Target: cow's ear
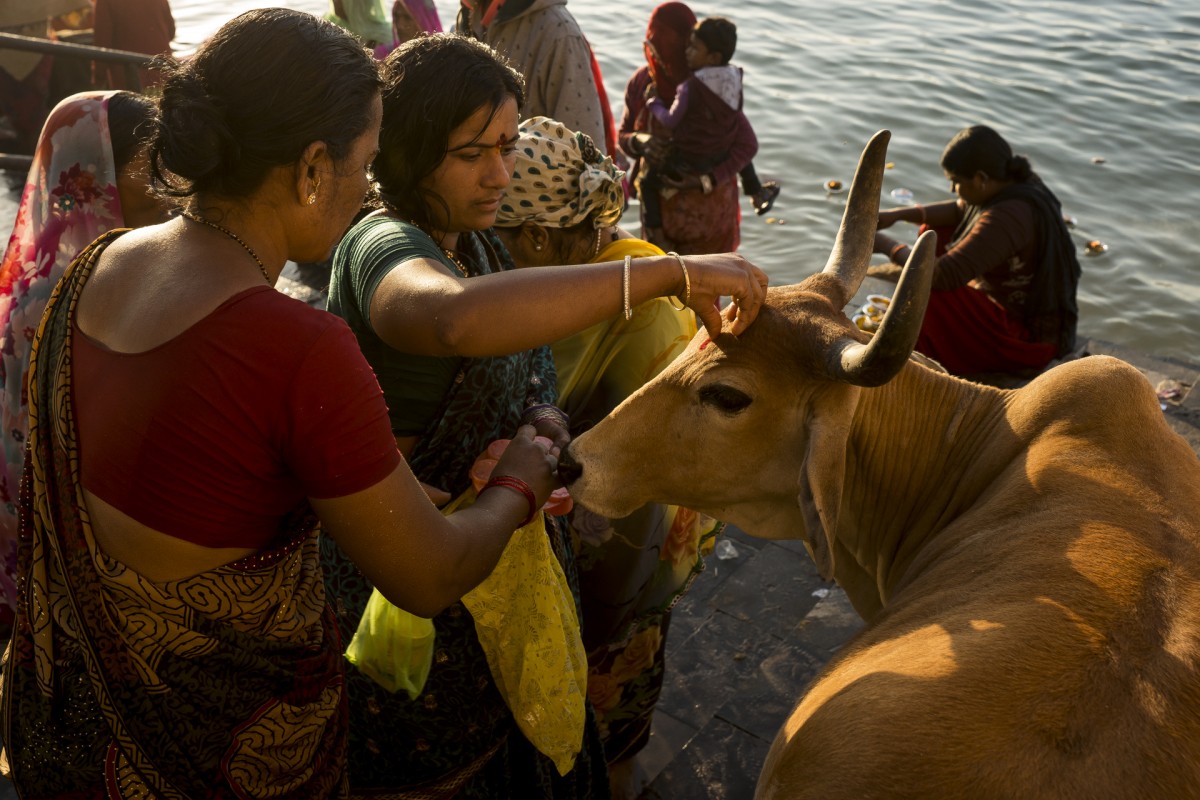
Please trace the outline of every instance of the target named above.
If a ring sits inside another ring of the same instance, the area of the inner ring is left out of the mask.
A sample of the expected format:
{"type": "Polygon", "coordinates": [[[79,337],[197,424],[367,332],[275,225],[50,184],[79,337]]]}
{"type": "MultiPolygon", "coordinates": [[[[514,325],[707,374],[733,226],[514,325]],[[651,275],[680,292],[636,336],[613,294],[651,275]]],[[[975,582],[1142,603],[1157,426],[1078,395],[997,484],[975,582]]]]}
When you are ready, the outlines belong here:
{"type": "Polygon", "coordinates": [[[851,411],[857,404],[859,388],[853,387],[853,397],[846,397],[843,392],[818,394],[812,398],[807,423],[808,440],[799,475],[797,500],[805,525],[805,540],[821,577],[831,581],[834,573],[834,544],[845,476],[846,451],[853,415],[851,411]]]}

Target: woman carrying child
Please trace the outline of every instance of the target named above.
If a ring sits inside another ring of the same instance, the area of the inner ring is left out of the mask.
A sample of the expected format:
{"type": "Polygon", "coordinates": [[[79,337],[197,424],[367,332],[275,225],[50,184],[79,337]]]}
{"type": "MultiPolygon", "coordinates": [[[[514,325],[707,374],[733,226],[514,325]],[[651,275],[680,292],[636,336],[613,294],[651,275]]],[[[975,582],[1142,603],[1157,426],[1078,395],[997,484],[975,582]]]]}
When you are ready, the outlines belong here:
{"type": "MultiPolygon", "coordinates": [[[[739,113],[724,142],[725,152],[710,157],[705,175],[689,173],[669,182],[672,192],[657,194],[661,209],[661,233],[646,230],[646,238],[657,236],[672,249],[685,254],[734,251],[740,242],[740,212],[737,176],[757,152],[757,141],[745,116],[739,113]]],[[[674,102],[677,87],[691,75],[686,53],[696,22],[694,13],[682,2],[669,2],[656,7],[650,18],[644,47],[647,63],[636,71],[627,84],[624,113],[619,134],[619,143],[624,152],[637,161],[636,172],[663,168],[669,158],[672,134],[647,108],[647,93],[651,90],[663,103],[674,102]]],[[[643,195],[642,220],[643,228],[654,228],[647,221],[643,195]]]]}

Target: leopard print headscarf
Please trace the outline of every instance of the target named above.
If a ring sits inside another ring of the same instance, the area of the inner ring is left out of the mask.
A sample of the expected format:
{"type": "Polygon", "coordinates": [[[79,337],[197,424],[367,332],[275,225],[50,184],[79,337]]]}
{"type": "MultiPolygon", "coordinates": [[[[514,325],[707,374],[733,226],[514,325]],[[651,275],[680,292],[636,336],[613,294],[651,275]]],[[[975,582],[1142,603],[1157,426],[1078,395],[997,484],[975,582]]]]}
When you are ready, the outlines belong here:
{"type": "Polygon", "coordinates": [[[533,117],[520,124],[520,137],[516,143],[516,164],[495,223],[499,227],[515,227],[529,220],[545,227],[570,228],[591,217],[596,228],[612,225],[620,219],[624,208],[625,196],[621,181],[624,173],[616,167],[611,159],[600,152],[587,134],[572,132],[560,122],[544,117],[533,117]]]}

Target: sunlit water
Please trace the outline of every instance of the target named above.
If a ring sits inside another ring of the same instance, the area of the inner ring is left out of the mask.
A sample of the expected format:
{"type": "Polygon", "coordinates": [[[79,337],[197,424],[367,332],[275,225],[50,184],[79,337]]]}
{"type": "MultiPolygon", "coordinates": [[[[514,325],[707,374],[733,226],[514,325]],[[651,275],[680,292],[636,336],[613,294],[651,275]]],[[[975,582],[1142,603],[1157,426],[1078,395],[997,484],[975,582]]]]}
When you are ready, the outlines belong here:
{"type": "MultiPolygon", "coordinates": [[[[800,0],[747,0],[738,4],[694,3],[698,15],[724,13],[739,25],[737,62],[746,68],[746,109],[761,144],[755,163],[761,174],[782,181],[783,193],[768,218],[757,217],[743,204],[743,252],[780,283],[795,281],[824,265],[845,196],[827,196],[822,187],[826,179],[849,180],[861,146],[880,127],[893,131],[884,191],[906,188],[922,203],[950,197],[937,160],[944,144],[957,129],[976,122],[993,125],[1030,159],[1078,223],[1073,232],[1084,270],[1080,296],[1082,334],[1193,362],[1200,361],[1195,331],[1200,322],[1200,7],[1194,0],[1058,2],[1043,0],[957,3],[922,0],[807,2],[800,0]],[[1110,246],[1105,256],[1085,257],[1083,244],[1096,238],[1110,246]]],[[[642,61],[641,43],[652,0],[572,0],[570,7],[595,47],[618,118],[626,80],[642,61]]],[[[252,1],[173,0],[179,51],[188,52],[233,14],[264,4],[252,1]]],[[[12,195],[0,199],[0,225],[10,226],[14,211],[12,195]]],[[[323,0],[294,0],[289,6],[320,13],[327,7],[323,0]]],[[[451,23],[456,3],[438,0],[444,25],[451,23]]],[[[911,235],[913,228],[900,224],[896,233],[911,235]]]]}

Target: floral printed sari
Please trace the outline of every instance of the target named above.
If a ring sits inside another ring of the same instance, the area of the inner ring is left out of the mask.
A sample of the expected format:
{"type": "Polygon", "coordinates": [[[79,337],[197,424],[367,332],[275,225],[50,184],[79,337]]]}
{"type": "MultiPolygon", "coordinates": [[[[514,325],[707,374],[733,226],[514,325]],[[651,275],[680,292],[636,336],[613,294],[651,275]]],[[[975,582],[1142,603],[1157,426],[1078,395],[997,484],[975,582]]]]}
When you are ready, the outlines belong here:
{"type": "Polygon", "coordinates": [[[3,387],[3,401],[0,405],[0,440],[3,444],[4,467],[0,472],[0,608],[16,605],[17,500],[28,426],[26,383],[31,343],[51,291],[74,257],[100,235],[123,224],[106,109],[113,92],[90,92],[70,96],[59,103],[45,123],[23,193],[15,225],[0,265],[0,383],[3,387]]]}
{"type": "MultiPolygon", "coordinates": [[[[709,550],[723,526],[686,508],[650,503],[625,518],[613,521],[577,506],[570,518],[577,549],[584,623],[583,634],[589,662],[588,695],[594,707],[609,764],[633,756],[648,740],[654,708],[662,688],[666,631],[670,612],[705,566],[701,553],[709,550]]],[[[698,329],[693,313],[675,311],[666,298],[656,298],[638,306],[628,321],[621,314],[552,345],[558,375],[559,405],[571,416],[573,430],[587,429],[667,366],[685,348],[698,329]]],[[[657,246],[638,239],[619,239],[605,246],[593,259],[596,263],[663,254],[657,246]]]]}

